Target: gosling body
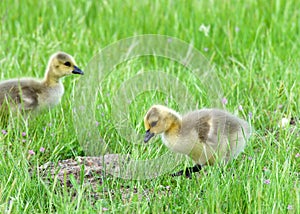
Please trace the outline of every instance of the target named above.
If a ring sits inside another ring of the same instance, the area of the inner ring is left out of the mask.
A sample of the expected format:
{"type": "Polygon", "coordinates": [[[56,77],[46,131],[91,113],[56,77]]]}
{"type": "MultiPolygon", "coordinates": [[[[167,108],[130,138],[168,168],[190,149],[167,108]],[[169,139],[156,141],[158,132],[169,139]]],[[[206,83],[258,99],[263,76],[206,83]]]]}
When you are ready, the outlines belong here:
{"type": "MultiPolygon", "coordinates": [[[[226,163],[230,160],[238,156],[245,148],[247,140],[250,135],[250,128],[247,122],[225,111],[217,109],[203,109],[190,112],[183,116],[180,115],[173,110],[161,105],[154,105],[149,110],[145,116],[144,121],[145,127],[147,131],[145,137],[144,141],[147,142],[156,134],[161,134],[163,143],[173,152],[184,154],[192,158],[196,165],[185,172],[188,178],[192,172],[199,171],[203,165],[211,165],[220,162],[226,163]]],[[[174,175],[179,175],[183,174],[183,170],[178,173],[174,175]]]]}

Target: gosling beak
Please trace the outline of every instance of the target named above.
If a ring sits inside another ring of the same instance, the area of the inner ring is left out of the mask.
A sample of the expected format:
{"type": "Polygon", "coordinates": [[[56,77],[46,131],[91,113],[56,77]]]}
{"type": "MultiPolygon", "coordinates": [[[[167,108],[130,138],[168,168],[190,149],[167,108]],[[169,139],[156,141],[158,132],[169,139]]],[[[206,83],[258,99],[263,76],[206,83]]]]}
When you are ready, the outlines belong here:
{"type": "Polygon", "coordinates": [[[154,133],[151,133],[150,130],[151,129],[147,130],[144,138],[144,142],[147,143],[154,135],[154,133]]]}
{"type": "Polygon", "coordinates": [[[74,70],[71,72],[74,74],[78,74],[82,75],[85,73],[83,71],[76,66],[74,66],[74,70]]]}

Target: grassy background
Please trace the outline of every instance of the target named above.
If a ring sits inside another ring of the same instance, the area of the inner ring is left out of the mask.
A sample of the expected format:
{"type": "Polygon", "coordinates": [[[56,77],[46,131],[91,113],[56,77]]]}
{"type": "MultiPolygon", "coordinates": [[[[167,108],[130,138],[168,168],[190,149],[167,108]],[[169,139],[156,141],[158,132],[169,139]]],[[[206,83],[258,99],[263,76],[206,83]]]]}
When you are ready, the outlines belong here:
{"type": "MultiPolygon", "coordinates": [[[[36,118],[27,127],[21,124],[5,128],[6,134],[0,132],[0,212],[46,213],[50,212],[67,213],[90,213],[108,210],[108,212],[135,212],[157,213],[165,211],[172,213],[299,213],[299,175],[300,161],[299,124],[281,129],[277,126],[283,117],[299,117],[300,71],[299,73],[300,16],[299,12],[300,2],[295,0],[259,1],[157,1],[135,1],[129,0],[97,1],[71,0],[21,1],[5,0],[0,2],[0,64],[1,70],[0,79],[24,76],[42,77],[49,56],[56,51],[62,50],[73,55],[79,66],[84,69],[93,56],[106,46],[121,39],[141,34],[162,34],[176,37],[192,44],[203,53],[208,60],[215,65],[228,103],[226,109],[248,119],[249,112],[253,115],[250,121],[256,130],[244,153],[226,167],[225,172],[221,173],[219,167],[211,167],[192,180],[162,176],[152,180],[136,181],[107,177],[98,190],[102,197],[94,203],[88,191],[80,185],[72,190],[78,194],[74,197],[54,182],[46,186],[39,177],[31,178],[27,170],[49,161],[56,161],[84,154],[82,147],[77,140],[72,118],[73,102],[72,97],[76,83],[81,78],[69,77],[64,79],[65,95],[60,105],[36,118]],[[211,27],[207,37],[198,28],[203,24],[211,27]],[[126,195],[122,194],[122,186],[128,186],[133,190],[126,195]],[[29,155],[27,150],[33,150],[36,155],[29,155]],[[243,106],[243,111],[237,111],[239,105],[243,106]],[[40,147],[45,147],[45,152],[39,152],[40,147]]],[[[163,59],[147,57],[123,63],[103,81],[103,88],[100,93],[96,118],[101,135],[109,145],[109,153],[129,153],[141,158],[155,157],[167,152],[158,139],[152,145],[131,145],[118,135],[112,123],[111,106],[111,97],[115,92],[115,85],[120,85],[124,79],[132,78],[140,69],[151,70],[160,69],[178,76],[187,83],[191,93],[201,100],[200,107],[209,105],[200,95],[196,82],[181,74],[185,70],[163,59]],[[122,76],[124,69],[128,72],[122,76]]],[[[164,102],[169,95],[146,93],[136,99],[130,106],[131,125],[139,132],[143,132],[141,121],[145,112],[153,102],[164,102]]],[[[179,110],[181,105],[171,100],[169,106],[179,110]]]]}

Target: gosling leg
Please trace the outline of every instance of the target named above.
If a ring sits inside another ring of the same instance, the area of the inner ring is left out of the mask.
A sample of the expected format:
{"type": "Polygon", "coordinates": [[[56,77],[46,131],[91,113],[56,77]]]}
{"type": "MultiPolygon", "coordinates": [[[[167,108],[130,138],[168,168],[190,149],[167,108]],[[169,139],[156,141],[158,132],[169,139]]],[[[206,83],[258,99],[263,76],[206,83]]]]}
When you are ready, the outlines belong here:
{"type": "Polygon", "coordinates": [[[199,172],[202,168],[200,164],[197,164],[192,167],[188,167],[183,170],[181,170],[175,173],[171,174],[172,177],[185,175],[186,177],[191,179],[192,175],[192,173],[199,172]]]}

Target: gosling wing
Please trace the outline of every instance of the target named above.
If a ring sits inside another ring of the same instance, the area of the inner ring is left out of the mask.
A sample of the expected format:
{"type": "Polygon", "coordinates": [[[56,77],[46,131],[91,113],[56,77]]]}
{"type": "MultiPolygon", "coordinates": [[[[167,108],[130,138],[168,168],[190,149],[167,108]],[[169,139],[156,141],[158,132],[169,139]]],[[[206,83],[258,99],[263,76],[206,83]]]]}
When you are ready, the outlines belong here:
{"type": "Polygon", "coordinates": [[[0,105],[1,105],[7,101],[10,104],[18,106],[18,108],[21,108],[25,110],[31,110],[35,108],[37,106],[38,102],[38,93],[40,93],[40,90],[38,86],[37,88],[37,83],[29,80],[29,84],[27,84],[22,81],[9,81],[4,83],[0,85],[1,90],[0,95],[0,105]]]}

